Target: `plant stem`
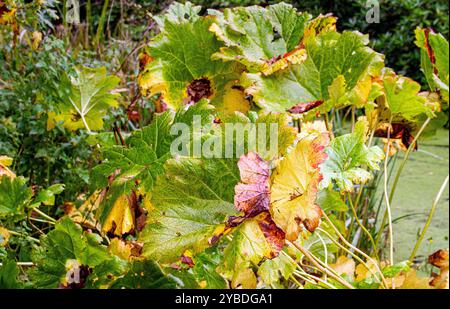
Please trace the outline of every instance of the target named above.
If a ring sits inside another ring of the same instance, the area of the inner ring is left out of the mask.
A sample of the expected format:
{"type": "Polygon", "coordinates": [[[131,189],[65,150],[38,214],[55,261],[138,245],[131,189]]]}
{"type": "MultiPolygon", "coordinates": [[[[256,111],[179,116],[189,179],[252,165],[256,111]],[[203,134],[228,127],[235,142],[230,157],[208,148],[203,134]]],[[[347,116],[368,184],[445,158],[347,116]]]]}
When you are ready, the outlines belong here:
{"type": "Polygon", "coordinates": [[[389,286],[388,285],[384,276],[376,261],[365,253],[359,249],[355,247],[345,239],[345,238],[339,231],[332,222],[326,214],[324,213],[323,215],[324,217],[333,229],[337,235],[342,241],[344,243],[350,248],[357,252],[368,260],[369,260],[374,264],[377,269],[377,271],[381,274],[381,278],[385,286],[389,286]]]}
{"type": "Polygon", "coordinates": [[[55,223],[51,221],[40,219],[35,218],[31,217],[29,219],[33,221],[44,223],[51,224],[51,225],[55,225],[55,223]]]}
{"type": "Polygon", "coordinates": [[[98,26],[96,34],[94,41],[96,47],[98,51],[100,46],[99,46],[101,38],[103,34],[104,24],[105,24],[107,11],[109,4],[109,0],[105,0],[102,9],[101,14],[99,19],[98,26]]]}
{"type": "Polygon", "coordinates": [[[324,113],[324,118],[326,129],[328,132],[330,139],[332,139],[334,135],[333,134],[331,126],[330,128],[330,123],[328,113],[324,113]]]}
{"type": "MultiPolygon", "coordinates": [[[[351,196],[352,195],[348,194],[348,198],[350,207],[354,216],[355,220],[360,227],[367,235],[373,247],[374,245],[375,247],[375,243],[373,238],[371,234],[360,221],[358,217],[357,213],[352,201],[351,196]]],[[[379,257],[376,251],[375,254],[377,261],[379,261],[379,257]]],[[[360,192],[362,192],[361,190],[360,192]]]]}
{"type": "Polygon", "coordinates": [[[306,257],[322,272],[325,274],[327,274],[335,279],[340,283],[346,287],[350,289],[355,289],[352,285],[339,276],[335,274],[328,268],[324,267],[319,263],[317,258],[312,255],[307,249],[299,245],[294,242],[289,242],[289,243],[297,248],[306,257]]]}
{"type": "Polygon", "coordinates": [[[28,239],[38,244],[41,242],[37,239],[32,237],[25,234],[19,233],[14,231],[8,230],[8,233],[12,235],[23,237],[28,239]]]}
{"type": "MultiPolygon", "coordinates": [[[[329,233],[324,230],[320,228],[318,228],[318,230],[325,234],[332,242],[356,259],[359,263],[363,264],[366,269],[381,283],[383,283],[384,282],[380,282],[378,277],[377,276],[377,275],[363,260],[350,250],[346,248],[331,236],[329,233]]],[[[381,274],[380,272],[381,276],[383,276],[382,272],[381,274]]]]}
{"type": "Polygon", "coordinates": [[[53,218],[49,216],[40,210],[36,207],[36,208],[31,209],[46,219],[54,223],[56,223],[56,220],[53,218]]]}
{"type": "MultiPolygon", "coordinates": [[[[406,164],[409,158],[409,156],[414,146],[428,124],[432,118],[427,118],[418,132],[413,141],[408,148],[403,159],[401,164],[398,169],[392,185],[389,197],[389,203],[393,202],[393,199],[397,186],[399,179],[406,164]]],[[[377,250],[379,243],[381,239],[383,229],[386,224],[386,221],[388,217],[388,213],[387,208],[384,213],[381,225],[375,241],[375,246],[374,250],[377,250]]]]}
{"type": "Polygon", "coordinates": [[[439,201],[444,191],[448,184],[449,180],[449,176],[447,175],[436,196],[432,204],[432,206],[429,213],[428,218],[425,224],[419,237],[416,242],[413,250],[409,258],[409,262],[412,263],[415,257],[423,239],[430,225],[439,201]]]}
{"type": "Polygon", "coordinates": [[[325,285],[331,289],[336,289],[338,288],[328,282],[318,277],[312,275],[305,272],[303,273],[298,272],[300,271],[295,270],[294,273],[295,274],[304,280],[308,282],[313,285],[317,285],[317,282],[312,281],[315,280],[325,285]],[[305,276],[309,278],[310,279],[308,279],[302,276],[305,276]]]}
{"type": "Polygon", "coordinates": [[[429,123],[431,119],[432,118],[427,118],[427,120],[425,121],[420,129],[416,135],[413,141],[409,146],[405,153],[404,159],[403,160],[397,171],[396,175],[393,182],[390,194],[390,201],[391,203],[393,198],[399,179],[401,174],[412,150],[414,149],[414,145],[416,145],[418,139],[421,135],[429,123]]]}
{"type": "Polygon", "coordinates": [[[392,115],[389,121],[387,135],[387,144],[385,157],[384,164],[384,193],[386,205],[386,209],[388,218],[389,243],[389,253],[390,265],[394,265],[394,261],[393,238],[392,218],[391,209],[391,200],[388,193],[388,175],[387,168],[389,156],[390,144],[390,135],[391,129],[392,115]]]}

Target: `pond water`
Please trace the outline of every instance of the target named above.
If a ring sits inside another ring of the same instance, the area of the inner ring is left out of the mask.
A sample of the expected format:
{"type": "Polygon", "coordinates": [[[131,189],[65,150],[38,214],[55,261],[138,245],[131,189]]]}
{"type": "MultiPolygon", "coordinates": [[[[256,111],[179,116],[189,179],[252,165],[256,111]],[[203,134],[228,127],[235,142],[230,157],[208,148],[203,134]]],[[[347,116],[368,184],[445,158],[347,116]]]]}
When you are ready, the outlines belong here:
{"type": "MultiPolygon", "coordinates": [[[[427,219],[432,203],[442,184],[449,172],[449,131],[441,128],[433,138],[422,141],[419,145],[419,151],[412,153],[409,161],[403,171],[392,205],[392,215],[393,219],[408,215],[412,215],[398,221],[394,224],[395,261],[408,260],[417,238],[427,219]]],[[[418,254],[425,258],[436,250],[443,248],[449,248],[449,192],[448,185],[441,198],[431,224],[419,250],[418,254]]],[[[396,167],[398,167],[403,158],[402,152],[397,159],[396,167]]]]}

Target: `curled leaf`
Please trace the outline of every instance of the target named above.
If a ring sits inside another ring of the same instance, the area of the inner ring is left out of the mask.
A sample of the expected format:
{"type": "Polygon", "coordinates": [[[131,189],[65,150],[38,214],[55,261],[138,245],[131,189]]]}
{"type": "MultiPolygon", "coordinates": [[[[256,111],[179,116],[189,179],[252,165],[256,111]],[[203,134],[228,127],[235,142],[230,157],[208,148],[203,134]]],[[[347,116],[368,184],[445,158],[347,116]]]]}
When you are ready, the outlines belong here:
{"type": "Polygon", "coordinates": [[[445,288],[448,289],[449,287],[449,251],[440,249],[428,257],[428,262],[432,265],[439,268],[440,274],[432,273],[432,278],[430,285],[436,288],[441,289],[445,288]]]}
{"type": "Polygon", "coordinates": [[[282,160],[276,168],[272,177],[270,211],[274,221],[286,234],[286,238],[293,241],[296,240],[303,227],[312,232],[316,229],[319,224],[322,214],[322,210],[316,203],[318,185],[322,177],[318,166],[324,161],[327,156],[324,151],[325,147],[328,143],[328,136],[315,133],[307,136],[300,140],[293,150],[282,160]]]}

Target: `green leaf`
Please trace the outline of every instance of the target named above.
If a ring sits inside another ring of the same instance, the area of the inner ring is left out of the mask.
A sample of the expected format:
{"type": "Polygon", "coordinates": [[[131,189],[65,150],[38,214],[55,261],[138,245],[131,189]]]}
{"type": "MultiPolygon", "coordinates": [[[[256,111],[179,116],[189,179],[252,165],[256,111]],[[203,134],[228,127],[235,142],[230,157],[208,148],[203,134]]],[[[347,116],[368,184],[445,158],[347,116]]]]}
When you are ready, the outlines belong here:
{"type": "Polygon", "coordinates": [[[286,113],[265,113],[261,112],[260,114],[252,113],[247,116],[241,113],[236,112],[234,115],[224,119],[222,127],[223,138],[226,149],[233,149],[233,157],[239,157],[243,154],[252,151],[257,152],[264,160],[271,160],[280,157],[286,153],[288,147],[292,145],[297,136],[297,129],[291,125],[292,119],[286,113]],[[249,141],[253,133],[257,142],[264,140],[260,135],[265,134],[265,148],[255,144],[257,149],[250,148],[249,141]],[[233,132],[233,139],[226,138],[228,124],[242,124],[242,131],[236,126],[235,128],[236,132],[233,132]],[[236,139],[238,134],[243,135],[243,139],[236,139]],[[276,127],[271,135],[272,126],[276,127]],[[276,138],[277,147],[273,147],[276,138]],[[238,149],[243,150],[243,153],[238,153],[238,149]],[[243,134],[247,128],[247,134],[243,134]],[[261,130],[262,127],[266,130],[261,130]]]}
{"type": "Polygon", "coordinates": [[[119,83],[119,78],[114,76],[108,76],[105,67],[94,69],[86,67],[77,67],[75,70],[76,76],[70,80],[67,77],[62,79],[62,83],[66,85],[67,92],[61,94],[61,100],[57,106],[58,113],[52,112],[49,113],[48,126],[49,130],[54,127],[54,121],[57,122],[63,121],[63,125],[70,130],[76,130],[81,128],[85,128],[89,131],[94,130],[103,130],[103,118],[110,107],[118,107],[117,99],[119,95],[110,93],[119,83]]]}
{"type": "MultiPolygon", "coordinates": [[[[232,235],[232,240],[224,250],[222,263],[219,269],[231,282],[232,289],[236,287],[241,283],[245,289],[247,283],[241,282],[241,273],[249,272],[252,265],[257,265],[265,258],[272,259],[277,257],[284,244],[284,238],[285,234],[273,223],[269,213],[264,212],[253,218],[248,218],[236,228],[232,235]]],[[[249,279],[247,275],[246,281],[249,279]]]]}
{"type": "Polygon", "coordinates": [[[216,270],[221,260],[222,252],[216,247],[209,248],[204,252],[197,254],[194,258],[195,264],[193,268],[193,272],[198,282],[203,282],[206,284],[202,287],[209,289],[225,289],[228,285],[226,281],[216,270]]]}
{"type": "Polygon", "coordinates": [[[127,146],[115,146],[104,149],[103,152],[105,159],[101,164],[93,168],[92,175],[92,180],[94,188],[100,188],[110,186],[107,198],[102,203],[97,212],[97,216],[101,224],[103,225],[111,212],[118,197],[130,193],[133,189],[137,189],[141,192],[146,193],[150,193],[158,176],[164,172],[163,165],[171,156],[170,151],[171,144],[178,136],[171,134],[172,125],[176,123],[182,123],[192,128],[195,117],[199,117],[199,124],[212,123],[213,119],[212,112],[214,111],[211,105],[208,104],[207,100],[203,100],[185,110],[181,110],[176,113],[169,111],[155,116],[153,122],[149,125],[140,130],[136,130],[126,141],[127,146]],[[108,178],[112,175],[115,175],[112,181],[109,185],[108,178]]]}
{"type": "Polygon", "coordinates": [[[41,245],[33,250],[32,255],[32,260],[35,264],[36,268],[31,269],[29,274],[37,288],[55,288],[61,285],[65,285],[69,284],[67,275],[71,270],[73,265],[86,266],[84,267],[93,268],[103,263],[110,258],[109,254],[106,247],[100,244],[100,240],[91,234],[84,234],[80,226],[71,221],[69,218],[65,217],[55,225],[55,229],[50,232],[46,235],[41,237],[41,245]]]}
{"type": "Polygon", "coordinates": [[[11,260],[8,260],[4,261],[2,266],[0,266],[0,289],[17,289],[22,287],[22,285],[18,280],[19,270],[15,262],[11,260]]]}
{"type": "Polygon", "coordinates": [[[308,38],[305,43],[307,57],[305,61],[299,64],[291,65],[286,69],[275,73],[269,76],[264,76],[259,73],[244,73],[240,81],[242,85],[260,107],[270,111],[283,112],[298,104],[332,99],[319,109],[325,111],[329,110],[340,96],[348,93],[348,97],[341,99],[342,104],[350,104],[352,100],[360,104],[360,100],[368,100],[371,84],[367,85],[368,76],[378,74],[383,64],[380,55],[365,45],[369,44],[367,37],[357,32],[345,31],[341,34],[334,32],[328,32],[308,38]],[[338,97],[334,94],[336,83],[340,83],[342,93],[338,97]],[[355,101],[358,92],[366,92],[366,98],[355,101]],[[359,88],[369,88],[363,91],[359,88]]]}
{"type": "Polygon", "coordinates": [[[130,263],[127,271],[124,276],[118,279],[112,284],[111,288],[122,289],[166,289],[175,288],[176,284],[174,280],[166,276],[162,271],[158,264],[150,260],[144,261],[135,261],[130,263]]]}
{"type": "Polygon", "coordinates": [[[448,104],[449,100],[449,46],[448,42],[442,34],[437,34],[430,30],[417,28],[415,31],[416,39],[415,43],[421,50],[421,66],[429,86],[432,91],[440,90],[445,102],[448,104]]]}
{"type": "Polygon", "coordinates": [[[388,278],[393,278],[399,274],[399,273],[404,271],[405,272],[409,271],[410,267],[409,264],[411,264],[407,261],[403,261],[394,265],[385,267],[382,270],[383,275],[388,278]]]}
{"type": "Polygon", "coordinates": [[[164,15],[158,16],[152,16],[152,17],[158,25],[159,27],[164,28],[166,20],[170,22],[175,23],[192,22],[199,18],[199,15],[201,8],[200,6],[193,6],[191,2],[186,2],[185,4],[174,2],[167,10],[164,15]]]}
{"type": "Polygon", "coordinates": [[[178,288],[187,289],[199,289],[200,287],[194,274],[193,274],[191,270],[179,269],[175,269],[171,267],[167,267],[163,270],[176,282],[178,288]]]}
{"type": "Polygon", "coordinates": [[[280,274],[286,280],[292,275],[297,266],[296,262],[284,254],[280,254],[277,258],[265,260],[259,267],[258,274],[266,285],[270,285],[279,282],[280,278],[280,274]]]}
{"type": "Polygon", "coordinates": [[[370,172],[362,167],[366,167],[373,171],[379,169],[378,163],[383,159],[384,155],[382,151],[379,147],[375,146],[369,148],[365,145],[367,126],[367,122],[363,121],[359,121],[356,125],[353,133],[343,135],[338,137],[331,141],[330,145],[325,149],[328,155],[327,159],[320,167],[323,178],[320,184],[320,188],[328,188],[333,179],[341,190],[347,192],[352,192],[354,183],[363,184],[373,177],[370,172]]]}
{"type": "Polygon", "coordinates": [[[120,277],[125,273],[127,265],[128,263],[115,256],[112,257],[112,258],[103,262],[95,267],[92,272],[89,276],[86,284],[86,288],[91,289],[110,288],[116,279],[120,277]]]}
{"type": "Polygon", "coordinates": [[[433,117],[432,106],[428,106],[426,97],[419,95],[420,89],[420,84],[406,77],[397,75],[391,70],[387,69],[384,73],[382,77],[383,91],[385,100],[385,104],[388,108],[392,117],[399,116],[410,121],[414,121],[418,115],[426,114],[433,117]]]}
{"type": "Polygon", "coordinates": [[[192,10],[188,19],[172,13],[180,8],[181,13],[188,7],[181,8],[180,4],[173,4],[169,10],[169,14],[162,18],[160,34],[153,38],[149,44],[147,52],[152,59],[141,73],[139,79],[139,84],[142,94],[149,95],[162,93],[164,101],[173,108],[177,108],[186,103],[196,103],[203,98],[210,99],[212,104],[220,109],[224,109],[225,95],[232,90],[236,80],[238,80],[242,69],[237,63],[227,63],[211,59],[212,55],[218,51],[222,45],[208,29],[213,22],[212,18],[195,16],[199,10],[192,10]]]}
{"type": "Polygon", "coordinates": [[[239,174],[234,160],[214,159],[214,160],[186,158],[168,160],[165,166],[165,174],[159,177],[152,192],[151,201],[154,207],[149,213],[147,223],[141,235],[140,241],[144,242],[143,255],[156,260],[166,262],[174,261],[182,255],[184,251],[188,249],[195,253],[203,251],[209,244],[208,240],[215,234],[216,229],[225,228],[222,224],[226,216],[236,214],[233,203],[234,187],[239,180],[239,174]]]}
{"type": "Polygon", "coordinates": [[[208,13],[217,17],[217,22],[209,29],[226,45],[213,55],[213,59],[220,59],[226,61],[238,61],[245,65],[251,72],[259,72],[263,70],[274,57],[282,56],[297,47],[301,41],[307,24],[311,16],[306,13],[299,13],[290,4],[281,3],[264,8],[257,6],[245,7],[239,7],[230,9],[226,9],[222,12],[209,9],[208,13]]]}
{"type": "Polygon", "coordinates": [[[335,211],[344,212],[348,211],[348,207],[341,197],[341,195],[336,191],[328,189],[324,189],[326,190],[323,190],[318,193],[317,202],[320,206],[325,212],[335,211]]]}
{"type": "Polygon", "coordinates": [[[45,205],[54,205],[55,201],[55,195],[62,193],[64,190],[64,184],[56,184],[44,189],[41,190],[33,201],[33,204],[37,203],[38,204],[42,203],[45,205]]]}
{"type": "Polygon", "coordinates": [[[20,220],[24,215],[24,210],[26,206],[30,203],[32,196],[32,190],[27,186],[27,182],[25,178],[19,177],[11,178],[3,174],[0,178],[0,218],[13,217],[20,220]]]}

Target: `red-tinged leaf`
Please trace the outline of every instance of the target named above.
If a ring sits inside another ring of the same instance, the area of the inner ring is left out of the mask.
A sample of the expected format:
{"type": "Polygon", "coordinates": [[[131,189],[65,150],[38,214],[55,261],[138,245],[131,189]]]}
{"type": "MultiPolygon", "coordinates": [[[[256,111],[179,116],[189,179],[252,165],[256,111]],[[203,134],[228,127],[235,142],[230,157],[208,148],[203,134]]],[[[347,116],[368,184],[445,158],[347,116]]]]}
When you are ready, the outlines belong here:
{"type": "Polygon", "coordinates": [[[212,96],[214,92],[212,87],[211,82],[208,78],[199,78],[201,79],[196,79],[191,82],[187,87],[186,90],[187,94],[187,98],[184,99],[185,104],[194,104],[198,102],[202,99],[204,98],[208,99],[212,96]]]}
{"type": "MultiPolygon", "coordinates": [[[[392,140],[399,140],[402,149],[407,150],[414,141],[414,137],[411,133],[410,128],[404,124],[400,123],[393,123],[390,128],[389,137],[392,140]]],[[[374,134],[375,137],[388,138],[388,125],[384,125],[377,129],[374,134]]],[[[419,148],[416,142],[413,149],[416,150],[419,148]]]]}
{"type": "Polygon", "coordinates": [[[325,102],[322,100],[317,100],[315,101],[303,103],[300,103],[288,109],[289,112],[295,114],[301,114],[310,111],[310,110],[319,106],[323,104],[325,102]]]}
{"type": "Polygon", "coordinates": [[[267,211],[269,207],[269,187],[268,183],[269,173],[269,164],[265,161],[257,154],[253,152],[251,152],[246,155],[243,155],[239,160],[238,165],[242,182],[237,184],[235,188],[235,192],[234,203],[236,208],[244,213],[246,217],[252,217],[264,211],[267,211]]]}
{"type": "Polygon", "coordinates": [[[285,233],[279,228],[276,225],[273,221],[269,212],[263,212],[258,218],[258,224],[266,239],[272,248],[271,254],[271,258],[277,257],[279,253],[283,247],[285,242],[285,233]]]}

